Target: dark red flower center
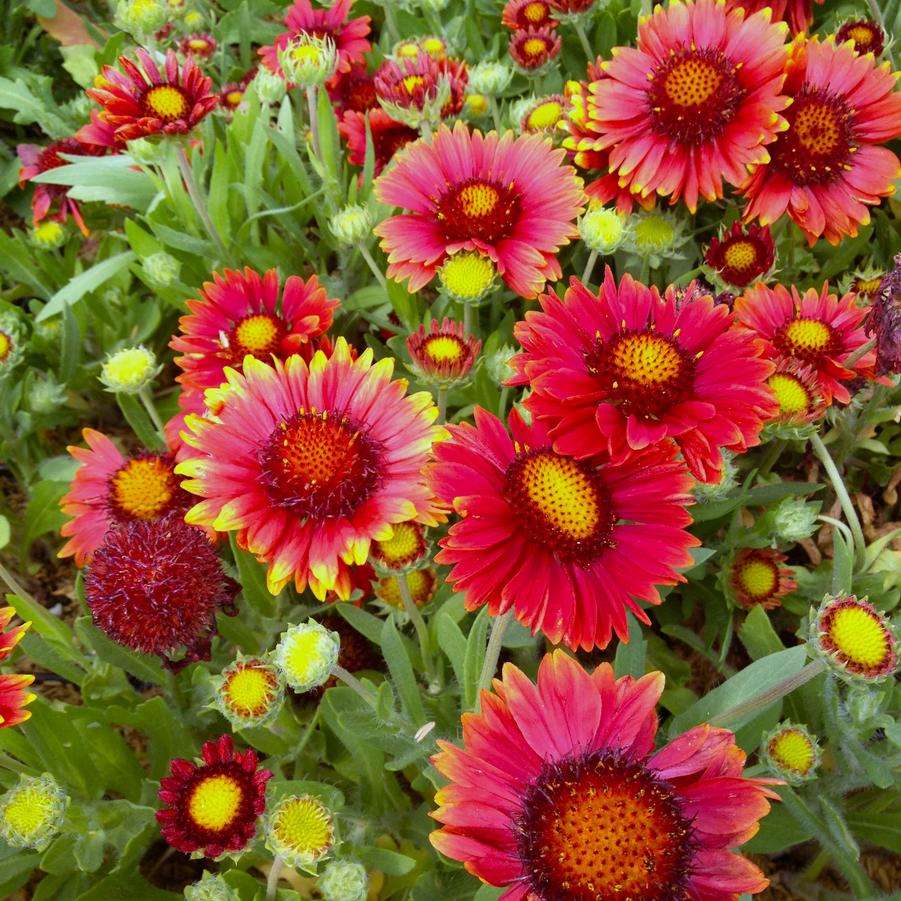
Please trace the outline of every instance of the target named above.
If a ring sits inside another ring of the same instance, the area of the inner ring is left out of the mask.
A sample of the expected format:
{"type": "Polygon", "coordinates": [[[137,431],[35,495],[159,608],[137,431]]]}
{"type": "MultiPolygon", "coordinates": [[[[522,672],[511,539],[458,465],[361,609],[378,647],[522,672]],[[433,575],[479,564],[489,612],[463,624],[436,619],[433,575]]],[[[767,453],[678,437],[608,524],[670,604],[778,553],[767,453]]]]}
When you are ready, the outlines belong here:
{"type": "Polygon", "coordinates": [[[223,343],[223,354],[228,356],[230,361],[240,363],[246,355],[251,355],[261,360],[268,361],[272,354],[278,353],[287,330],[284,322],[278,317],[262,313],[246,316],[235,325],[223,343]]]}
{"type": "Polygon", "coordinates": [[[770,147],[771,165],[797,185],[828,184],[839,178],[847,167],[855,149],[853,112],[843,98],[820,88],[805,85],[794,98],[793,104],[783,113],[789,124],[788,130],[780,134],[776,142],[770,147]]]}
{"type": "Polygon", "coordinates": [[[549,448],[521,451],[505,471],[504,497],[533,539],[546,547],[561,560],[587,566],[607,549],[614,546],[613,531],[617,518],[612,508],[609,492],[598,474],[590,465],[558,454],[549,448]]]}
{"type": "Polygon", "coordinates": [[[611,401],[621,405],[624,415],[634,415],[646,419],[658,418],[674,405],[689,399],[692,393],[695,365],[695,361],[678,343],[674,337],[659,335],[648,329],[621,332],[605,343],[598,338],[594,349],[585,355],[588,368],[611,401]]]}
{"type": "Polygon", "coordinates": [[[109,480],[108,501],[109,511],[113,518],[120,522],[156,520],[177,507],[185,507],[189,500],[180,487],[171,459],[153,454],[143,454],[129,460],[118,469],[109,480]]]}
{"type": "Polygon", "coordinates": [[[471,178],[447,191],[436,201],[436,216],[448,243],[471,240],[479,240],[490,245],[508,237],[515,227],[520,211],[520,194],[516,190],[513,182],[507,185],[494,181],[477,178],[471,178]]]}
{"type": "Polygon", "coordinates": [[[396,152],[409,143],[419,137],[418,131],[400,123],[394,123],[392,126],[372,130],[375,158],[385,164],[391,160],[396,152]]]}
{"type": "Polygon", "coordinates": [[[523,797],[521,814],[516,826],[518,848],[535,901],[680,901],[688,897],[686,884],[694,851],[690,821],[683,814],[672,787],[639,762],[612,751],[602,751],[545,765],[523,797]]]}
{"type": "Polygon", "coordinates": [[[140,104],[143,111],[146,116],[162,120],[168,124],[184,118],[190,111],[190,103],[184,90],[176,85],[167,83],[151,86],[141,97],[140,104]]]}
{"type": "Polygon", "coordinates": [[[732,120],[746,93],[738,79],[738,67],[729,59],[715,48],[697,49],[684,48],[673,52],[657,67],[650,82],[647,93],[653,128],[659,133],[682,143],[695,145],[718,137],[732,120]]]}
{"type": "Polygon", "coordinates": [[[785,355],[811,363],[816,363],[836,350],[839,342],[836,333],[830,325],[820,320],[800,317],[788,320],[776,333],[773,338],[773,345],[785,355]]]}
{"type": "Polygon", "coordinates": [[[547,29],[540,31],[526,30],[514,34],[511,44],[511,50],[517,63],[525,69],[535,69],[543,65],[557,51],[558,45],[554,38],[553,33],[545,33],[547,29]]]}
{"type": "Polygon", "coordinates": [[[266,486],[275,505],[289,509],[304,518],[326,519],[351,516],[380,484],[383,450],[379,442],[341,413],[300,410],[274,430],[259,456],[266,486]]]}

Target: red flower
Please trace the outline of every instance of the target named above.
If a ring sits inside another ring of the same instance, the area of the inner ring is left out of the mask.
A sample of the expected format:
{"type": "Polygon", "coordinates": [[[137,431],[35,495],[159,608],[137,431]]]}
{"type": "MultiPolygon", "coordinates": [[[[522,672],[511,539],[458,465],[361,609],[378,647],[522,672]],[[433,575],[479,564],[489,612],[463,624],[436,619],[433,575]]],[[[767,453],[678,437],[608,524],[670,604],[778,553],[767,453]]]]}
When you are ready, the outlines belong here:
{"type": "Polygon", "coordinates": [[[676,441],[693,475],[704,482],[717,481],[722,468],[721,449],[740,453],[759,442],[759,431],[775,406],[765,381],[774,366],[761,357],[762,345],[735,324],[727,306],[714,304],[713,298],[689,286],[681,300],[671,288],[663,297],[625,274],[618,287],[609,268],[597,296],[574,278],[563,299],[548,293],[539,298],[543,311],[529,312],[513,331],[525,350],[510,361],[518,374],[512,383],[531,385],[533,391],[525,406],[548,426],[555,451],[585,459],[606,448],[617,461],[633,452],[665,440],[676,441]]]}
{"type": "Polygon", "coordinates": [[[782,597],[791,593],[797,586],[792,577],[791,571],[782,565],[787,558],[772,548],[742,548],[736,552],[730,564],[728,575],[729,586],[738,604],[747,610],[759,605],[767,610],[780,606],[782,597]]]}
{"type": "MultiPolygon", "coordinates": [[[[69,164],[59,156],[60,153],[83,156],[101,156],[106,149],[93,143],[85,143],[77,138],[66,138],[44,147],[31,144],[21,144],[17,146],[17,154],[22,165],[19,174],[19,182],[20,186],[37,175],[69,164]]],[[[70,214],[85,237],[90,233],[84,222],[77,202],[67,196],[68,186],[52,184],[35,184],[31,203],[33,219],[35,226],[47,217],[53,204],[58,201],[60,207],[50,218],[63,224],[70,214]]]]}
{"type": "Polygon", "coordinates": [[[192,55],[196,58],[208,58],[214,53],[217,47],[217,43],[214,37],[207,33],[187,35],[181,38],[178,45],[183,55],[188,56],[192,55]]]}
{"type": "Polygon", "coordinates": [[[162,519],[132,522],[107,534],[103,543],[95,553],[85,581],[85,594],[95,625],[114,641],[133,650],[161,656],[168,667],[177,669],[197,660],[209,659],[211,636],[215,629],[215,614],[220,607],[234,614],[234,598],[240,586],[223,573],[219,559],[203,532],[186,524],[177,514],[162,519]],[[168,656],[183,644],[187,649],[186,656],[175,664],[168,656]]]}
{"type": "Polygon", "coordinates": [[[441,118],[448,118],[458,114],[463,107],[468,79],[468,70],[465,61],[452,59],[435,59],[425,51],[420,51],[416,57],[408,57],[397,60],[386,59],[374,74],[374,84],[379,101],[394,110],[412,110],[419,114],[427,114],[429,105],[441,94],[442,86],[447,83],[450,93],[440,112],[441,118]]]}
{"type": "Polygon", "coordinates": [[[439,325],[438,320],[432,320],[428,329],[423,325],[406,339],[406,346],[416,369],[427,379],[434,380],[438,383],[452,383],[463,379],[469,374],[481,348],[481,342],[472,336],[466,336],[463,324],[455,322],[446,317],[439,325]]]}
{"type": "Polygon", "coordinates": [[[518,66],[527,71],[534,71],[543,67],[559,55],[562,47],[561,39],[554,29],[547,27],[529,28],[517,31],[511,36],[508,47],[508,52],[518,66]]]}
{"type": "Polygon", "coordinates": [[[836,44],[842,44],[848,41],[853,41],[855,50],[859,55],[871,53],[876,57],[880,57],[885,47],[885,33],[879,24],[869,19],[848,20],[842,25],[836,34],[836,44]]]}
{"type": "MultiPolygon", "coordinates": [[[[778,22],[784,21],[788,23],[793,34],[806,32],[813,20],[813,0],[727,0],[727,10],[739,8],[745,12],[746,17],[765,9],[771,9],[772,21],[778,22]]],[[[817,5],[822,5],[826,0],[816,0],[817,5]]]]}
{"type": "Polygon", "coordinates": [[[337,53],[338,72],[348,72],[355,63],[362,63],[372,46],[367,37],[370,32],[370,16],[364,16],[347,21],[353,0],[336,0],[330,8],[314,8],[309,0],[295,0],[285,17],[285,24],[290,30],[279,35],[272,46],[261,47],[258,51],[266,68],[274,73],[282,74],[277,53],[289,45],[301,32],[320,38],[327,38],[334,42],[337,53]]]}
{"type": "Polygon", "coordinates": [[[615,679],[610,664],[603,663],[590,675],[561,650],[544,656],[535,685],[513,664],[506,664],[491,693],[482,692],[480,713],[463,716],[463,747],[439,740],[433,764],[450,782],[436,793],[434,817],[443,827],[429,836],[436,849],[488,884],[506,887],[502,901],[582,901],[606,899],[735,901],[739,894],[761,892],[769,883],[754,863],[730,851],[753,837],[776,795],[769,787],[778,781],[742,777],[745,756],[729,730],[697,725],[654,752],[657,717],[654,709],[665,684],[663,673],[615,679]]]}
{"type": "Polygon", "coordinates": [[[660,7],[640,21],[637,47],[618,47],[611,61],[604,64],[606,77],[592,83],[591,130],[600,136],[599,148],[610,148],[610,168],[618,174],[620,185],[644,196],[669,196],[674,203],[682,197],[690,210],[695,211],[700,196],[713,202],[723,196],[723,181],[740,187],[747,179],[747,166],[768,160],[767,147],[786,124],[779,114],[790,102],[781,94],[786,56],[784,27],[771,25],[769,14],[763,12],[745,19],[739,10],[728,14],[719,0],[691,0],[660,7]]]}
{"type": "Polygon", "coordinates": [[[165,805],[156,815],[163,837],[173,848],[184,853],[201,852],[206,858],[215,859],[225,853],[244,849],[254,836],[258,819],[266,809],[265,790],[266,784],[273,774],[265,769],[259,769],[256,750],[235,751],[230,735],[223,735],[216,741],[205,742],[202,748],[202,762],[194,762],[179,758],[173,759],[170,765],[171,775],[161,779],[159,796],[165,805]]]}
{"type": "MultiPolygon", "coordinates": [[[[15,726],[27,720],[32,715],[23,709],[36,699],[35,695],[24,690],[34,682],[34,676],[29,674],[0,674],[0,729],[15,726]]],[[[11,629],[7,629],[15,613],[14,607],[0,608],[0,662],[6,659],[24,636],[31,624],[27,622],[11,629]]]]}
{"type": "Polygon", "coordinates": [[[373,75],[369,74],[365,63],[355,63],[348,72],[336,74],[327,84],[328,93],[335,107],[336,114],[341,117],[349,111],[363,113],[369,110],[380,109],[377,98],[373,75]]]}
{"type": "Polygon", "coordinates": [[[853,369],[846,367],[843,362],[867,341],[863,324],[868,310],[857,306],[855,295],[850,293],[841,298],[829,293],[826,282],[820,292],[810,289],[801,295],[796,287],[787,288],[779,284],[771,288],[758,283],[735,300],[734,309],[738,322],[765,340],[767,354],[770,358],[787,357],[809,366],[815,371],[826,403],[831,403],[833,398],[843,403],[850,402],[850,394],[842,382],[873,374],[876,353],[870,350],[856,362],[853,369]]]}
{"type": "Polygon", "coordinates": [[[835,45],[834,38],[806,40],[800,37],[794,42],[786,73],[784,91],[793,101],[784,114],[789,126],[768,149],[769,160],[756,168],[744,186],[744,194],[749,200],[745,217],[768,225],[786,214],[803,230],[811,246],[821,236],[836,245],[845,236],[856,236],[859,225],[870,222],[868,206],[877,204],[892,193],[901,168],[897,155],[880,145],[901,135],[901,93],[894,91],[896,78],[887,62],[877,67],[872,55],[859,56],[849,44],[835,45]]]}
{"type": "Polygon", "coordinates": [[[556,27],[559,23],[553,17],[550,3],[545,0],[508,0],[503,9],[501,24],[514,31],[519,31],[529,28],[556,27]]]}
{"type": "Polygon", "coordinates": [[[135,51],[142,68],[123,56],[118,60],[125,73],[106,65],[87,94],[104,108],[99,117],[114,129],[115,140],[120,143],[155,134],[187,134],[218,104],[218,97],[211,92],[212,80],[204,76],[190,56],[180,69],[174,49],[167,52],[164,71],[160,70],[153,58],[147,51],[140,48],[135,51]]]}
{"type": "Polygon", "coordinates": [[[289,276],[282,287],[276,269],[269,270],[262,276],[248,267],[242,272],[225,269],[224,276],[213,272],[213,282],[204,282],[199,298],[186,301],[190,313],[179,320],[180,334],[173,337],[169,347],[183,354],[174,361],[184,372],[176,379],[187,389],[199,391],[218,386],[225,380],[224,369],[229,366],[239,369],[247,355],[269,362],[273,357],[285,359],[322,334],[331,326],[334,312],[341,305],[337,299],[329,298],[315,275],[306,280],[296,276],[289,276]]]}
{"type": "Polygon", "coordinates": [[[339,134],[347,142],[348,160],[352,165],[361,166],[365,165],[366,137],[366,124],[368,120],[374,151],[374,174],[379,174],[401,148],[420,137],[418,131],[410,126],[395,121],[379,107],[366,112],[346,111],[339,125],[339,134]]]}
{"type": "Polygon", "coordinates": [[[737,222],[719,238],[713,238],[705,255],[705,262],[719,273],[724,282],[737,287],[744,287],[769,272],[774,262],[774,245],[768,226],[761,227],[753,224],[743,229],[741,223],[737,222]]]}
{"type": "Polygon", "coordinates": [[[619,465],[597,456],[579,460],[554,451],[543,425],[526,426],[516,411],[510,415],[511,438],[497,418],[476,406],[475,425],[451,426],[452,439],[435,447],[436,462],[426,467],[430,486],[438,499],[452,505],[462,520],[451,527],[436,561],[454,565],[448,577],[455,590],[465,592],[468,610],[487,604],[493,617],[512,609],[520,623],[574,649],[606,648],[613,633],[628,641],[627,610],[647,624],[650,620],[635,599],[660,604],[659,586],[685,581],[677,569],[691,564],[689,549],[700,542],[688,533],[691,480],[670,445],[643,450],[619,465]]]}

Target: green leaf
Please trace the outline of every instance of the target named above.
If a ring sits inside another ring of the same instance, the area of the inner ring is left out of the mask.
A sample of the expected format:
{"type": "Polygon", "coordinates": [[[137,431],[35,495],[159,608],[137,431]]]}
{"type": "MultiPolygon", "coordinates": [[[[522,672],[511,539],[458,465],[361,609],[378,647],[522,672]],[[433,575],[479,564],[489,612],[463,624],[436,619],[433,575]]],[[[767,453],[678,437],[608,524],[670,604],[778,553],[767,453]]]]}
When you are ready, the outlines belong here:
{"type": "Polygon", "coordinates": [[[137,258],[133,251],[125,251],[96,264],[71,280],[68,284],[53,295],[37,316],[35,322],[41,322],[61,312],[64,305],[75,303],[88,293],[95,290],[120,272],[137,258]]]}
{"type": "Polygon", "coordinates": [[[406,855],[387,849],[372,847],[357,847],[354,853],[369,870],[378,870],[390,876],[402,876],[414,869],[416,865],[416,860],[406,855]]]}
{"type": "Polygon", "coordinates": [[[276,602],[274,596],[269,592],[266,582],[266,570],[264,566],[257,562],[253,554],[238,547],[236,542],[234,533],[230,533],[229,540],[237,568],[243,596],[248,601],[264,616],[268,617],[274,615],[276,602]]]}
{"type": "Polygon", "coordinates": [[[454,672],[458,685],[462,686],[465,681],[465,660],[467,649],[467,643],[466,638],[455,621],[443,608],[435,617],[435,625],[438,643],[450,662],[454,672]]]}
{"type": "Polygon", "coordinates": [[[394,623],[393,617],[384,622],[381,630],[380,643],[383,655],[389,669],[393,683],[400,697],[403,708],[414,724],[421,725],[427,721],[421,699],[420,691],[406,647],[394,623]]]}
{"type": "MultiPolygon", "coordinates": [[[[760,698],[785,680],[800,672],[806,660],[806,648],[802,645],[760,658],[699,700],[687,710],[673,719],[670,726],[670,734],[674,736],[702,723],[716,724],[722,715],[739,706],[760,698]]],[[[764,708],[745,711],[742,715],[722,723],[734,731],[760,714],[764,708]]]]}
{"type": "Polygon", "coordinates": [[[163,686],[171,686],[173,676],[164,670],[157,658],[131,651],[112,641],[94,625],[89,617],[83,615],[75,621],[75,632],[84,644],[92,648],[100,659],[131,674],[140,680],[163,686]]]}
{"type": "Polygon", "coordinates": [[[74,199],[130,207],[142,213],[147,211],[158,192],[153,180],[144,172],[136,167],[133,159],[126,154],[88,158],[63,154],[61,158],[69,160],[68,165],[57,167],[35,176],[32,181],[39,183],[69,185],[68,195],[74,199]]]}
{"type": "Polygon", "coordinates": [[[647,648],[647,643],[644,638],[641,625],[633,613],[627,612],[629,642],[620,641],[617,647],[614,663],[614,669],[617,677],[628,675],[637,679],[645,674],[645,660],[647,648]]]}
{"type": "Polygon", "coordinates": [[[784,650],[784,645],[776,633],[764,608],[756,605],[747,616],[738,631],[739,638],[753,661],[769,655],[784,650]]]}
{"type": "Polygon", "coordinates": [[[346,621],[358,632],[375,644],[380,644],[382,636],[383,621],[365,610],[357,607],[351,603],[337,603],[335,608],[341,617],[346,621]]]}
{"type": "Polygon", "coordinates": [[[120,392],[116,394],[116,400],[126,420],[134,432],[148,450],[155,451],[162,451],[166,448],[164,440],[151,421],[147,412],[136,396],[120,392]]]}
{"type": "Polygon", "coordinates": [[[59,504],[62,497],[70,487],[65,483],[53,481],[41,481],[32,490],[26,510],[24,525],[23,545],[22,550],[26,553],[35,539],[49,532],[58,530],[66,520],[66,516],[61,512],[59,504]]]}
{"type": "Polygon", "coordinates": [[[0,515],[0,549],[6,547],[9,543],[11,535],[10,525],[8,519],[4,516],[0,515]]]}
{"type": "Polygon", "coordinates": [[[483,608],[476,617],[469,632],[464,660],[464,675],[462,683],[464,701],[467,709],[474,709],[478,700],[479,690],[479,681],[486,652],[486,645],[489,620],[487,608],[483,608]]]}

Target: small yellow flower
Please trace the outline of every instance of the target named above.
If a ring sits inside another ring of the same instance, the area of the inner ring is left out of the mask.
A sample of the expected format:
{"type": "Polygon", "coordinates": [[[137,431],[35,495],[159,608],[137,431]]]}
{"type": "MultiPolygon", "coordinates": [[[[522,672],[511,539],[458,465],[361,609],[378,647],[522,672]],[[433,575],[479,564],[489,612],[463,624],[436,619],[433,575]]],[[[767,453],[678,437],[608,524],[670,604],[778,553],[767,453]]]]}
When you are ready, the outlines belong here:
{"type": "Polygon", "coordinates": [[[337,662],[340,646],[340,637],[312,619],[306,622],[292,626],[281,635],[279,642],[272,655],[274,663],[279,668],[288,684],[298,692],[305,692],[326,682],[330,676],[332,668],[337,662]]]}
{"type": "Polygon", "coordinates": [[[137,394],[159,374],[162,367],[158,365],[154,354],[142,345],[124,349],[108,356],[101,370],[100,381],[113,393],[137,394]]]}
{"type": "Polygon", "coordinates": [[[230,722],[237,729],[259,726],[271,721],[278,714],[284,699],[284,687],[282,675],[277,668],[258,659],[240,657],[222,672],[221,676],[214,680],[216,691],[214,705],[230,722]]]}
{"type": "Polygon", "coordinates": [[[764,740],[761,750],[764,759],[774,773],[794,785],[813,778],[821,758],[821,752],[815,737],[803,726],[785,722],[776,727],[764,740]]]}
{"type": "Polygon", "coordinates": [[[438,277],[445,292],[454,300],[473,303],[483,298],[494,286],[497,270],[491,259],[475,251],[461,251],[451,255],[438,270],[438,277]]]}
{"type": "Polygon", "coordinates": [[[592,209],[585,213],[579,223],[579,230],[581,238],[590,250],[603,255],[608,255],[614,252],[622,243],[626,235],[626,222],[624,216],[615,209],[600,208],[592,209]]]}
{"type": "Polygon", "coordinates": [[[309,868],[326,856],[334,844],[334,828],[330,811],[316,798],[309,795],[287,797],[276,805],[266,819],[266,847],[292,867],[309,868]]]}
{"type": "Polygon", "coordinates": [[[33,228],[31,235],[33,243],[39,247],[46,249],[52,249],[58,247],[64,242],[66,234],[64,228],[59,222],[52,220],[45,220],[33,228]]]}
{"type": "Polygon", "coordinates": [[[40,851],[44,850],[61,829],[70,800],[50,774],[44,774],[40,777],[20,776],[19,781],[0,798],[0,835],[7,844],[16,848],[29,848],[40,851]]]}

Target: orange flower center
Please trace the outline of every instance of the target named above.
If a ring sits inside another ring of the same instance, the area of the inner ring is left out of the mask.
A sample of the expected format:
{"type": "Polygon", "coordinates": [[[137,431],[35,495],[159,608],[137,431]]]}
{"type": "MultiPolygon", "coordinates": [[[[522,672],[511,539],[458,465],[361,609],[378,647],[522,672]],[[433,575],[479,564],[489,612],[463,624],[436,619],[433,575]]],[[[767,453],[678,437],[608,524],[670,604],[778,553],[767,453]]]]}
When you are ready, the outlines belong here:
{"type": "Polygon", "coordinates": [[[723,253],[723,257],[726,267],[740,271],[751,270],[757,263],[757,248],[755,243],[746,239],[738,239],[728,244],[723,253]]]}
{"type": "Polygon", "coordinates": [[[800,379],[788,373],[781,372],[773,374],[768,380],[768,385],[775,395],[781,414],[806,413],[814,401],[811,395],[800,379]]]}
{"type": "Polygon", "coordinates": [[[189,112],[189,103],[183,90],[179,87],[169,84],[152,86],[144,95],[141,101],[141,105],[147,115],[160,119],[168,124],[184,117],[189,112]]]}
{"type": "Polygon", "coordinates": [[[177,490],[177,481],[171,466],[165,459],[155,456],[147,456],[128,460],[112,477],[110,483],[110,499],[116,513],[126,520],[142,520],[151,521],[160,517],[173,501],[177,490]]]}
{"type": "Polygon", "coordinates": [[[479,240],[489,244],[493,244],[507,237],[515,224],[520,208],[519,195],[512,182],[508,187],[495,182],[474,178],[448,190],[438,201],[436,207],[436,216],[444,232],[445,239],[448,243],[471,240],[479,240]]]}
{"type": "Polygon", "coordinates": [[[686,880],[693,852],[690,824],[675,799],[672,786],[658,778],[642,764],[609,751],[546,765],[525,795],[517,830],[519,849],[534,896],[559,901],[626,901],[632,899],[659,901],[687,897],[686,880]]]}
{"type": "Polygon", "coordinates": [[[672,52],[653,74],[647,91],[653,126],[658,133],[686,144],[698,144],[719,136],[733,118],[746,92],[737,79],[738,68],[717,49],[683,49],[672,52]]]}
{"type": "Polygon", "coordinates": [[[787,355],[810,362],[817,362],[833,350],[837,342],[836,336],[831,326],[819,320],[804,318],[794,318],[787,323],[774,335],[773,342],[778,349],[787,355]]]}
{"type": "Polygon", "coordinates": [[[504,497],[534,539],[541,543],[562,560],[587,565],[613,544],[612,535],[616,517],[612,510],[608,491],[596,471],[582,462],[559,455],[549,449],[521,451],[507,469],[505,475],[504,497]]]}
{"type": "Polygon", "coordinates": [[[857,24],[848,30],[847,37],[851,39],[855,42],[858,51],[869,46],[874,40],[874,35],[872,29],[864,24],[857,24]]]}
{"type": "Polygon", "coordinates": [[[525,5],[521,12],[522,17],[529,23],[533,25],[537,25],[542,23],[549,18],[549,10],[547,4],[542,2],[530,2],[525,5]]]}
{"type": "Polygon", "coordinates": [[[805,85],[794,98],[794,102],[783,114],[790,124],[788,130],[782,133],[770,150],[772,165],[798,185],[828,184],[841,177],[843,171],[848,168],[856,146],[853,140],[854,116],[844,99],[823,89],[805,85]]]}
{"type": "Polygon", "coordinates": [[[240,363],[247,354],[262,360],[268,360],[273,353],[277,354],[286,331],[284,323],[276,317],[266,314],[255,314],[246,317],[237,323],[224,343],[229,358],[234,362],[240,363]]]}
{"type": "Polygon", "coordinates": [[[589,371],[594,375],[611,400],[622,405],[625,415],[636,415],[646,419],[657,418],[673,405],[682,402],[691,395],[694,372],[694,361],[673,338],[656,334],[646,329],[639,332],[624,332],[614,336],[606,345],[597,339],[595,350],[589,353],[586,359],[589,371]]]}
{"type": "Polygon", "coordinates": [[[191,820],[202,829],[212,832],[221,832],[234,823],[240,813],[244,800],[244,786],[231,775],[221,773],[200,779],[194,786],[188,798],[187,809],[191,820]]]}
{"type": "Polygon", "coordinates": [[[259,457],[265,483],[275,504],[293,511],[304,518],[325,519],[350,516],[381,483],[382,447],[343,414],[302,410],[275,429],[259,457]]]}

